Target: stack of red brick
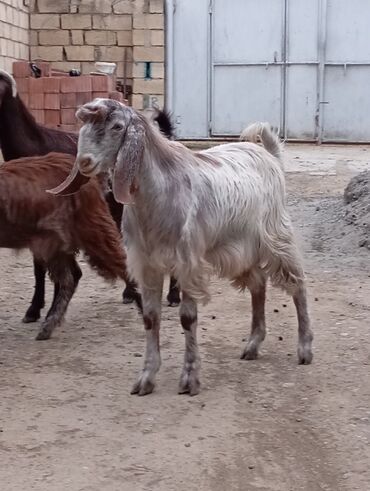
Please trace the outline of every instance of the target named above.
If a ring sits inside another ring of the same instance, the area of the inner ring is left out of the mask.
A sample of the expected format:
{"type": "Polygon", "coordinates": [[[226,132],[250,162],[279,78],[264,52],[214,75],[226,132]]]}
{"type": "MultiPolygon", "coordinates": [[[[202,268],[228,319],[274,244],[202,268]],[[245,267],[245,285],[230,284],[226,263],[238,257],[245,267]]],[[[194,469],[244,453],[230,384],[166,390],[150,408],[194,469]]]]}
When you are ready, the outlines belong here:
{"type": "Polygon", "coordinates": [[[36,64],[41,71],[41,78],[33,78],[29,62],[22,61],[13,63],[13,74],[16,82],[19,95],[31,112],[38,123],[68,131],[79,130],[75,115],[77,107],[90,101],[97,97],[114,99],[124,102],[122,93],[115,90],[116,86],[115,76],[102,74],[84,75],[72,77],[67,73],[58,71],[53,71],[48,63],[42,62],[36,64]]]}

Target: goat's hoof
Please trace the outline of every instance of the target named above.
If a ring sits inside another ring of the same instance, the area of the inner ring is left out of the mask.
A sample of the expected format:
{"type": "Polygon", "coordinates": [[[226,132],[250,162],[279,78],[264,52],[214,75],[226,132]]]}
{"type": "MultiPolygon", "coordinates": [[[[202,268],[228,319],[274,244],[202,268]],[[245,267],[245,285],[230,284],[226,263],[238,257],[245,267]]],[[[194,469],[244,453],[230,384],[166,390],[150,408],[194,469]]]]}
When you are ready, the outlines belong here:
{"type": "Polygon", "coordinates": [[[142,375],[139,379],[134,385],[131,391],[131,395],[138,394],[136,395],[143,396],[149,394],[153,392],[155,386],[154,382],[145,375],[142,375]]]}
{"type": "Polygon", "coordinates": [[[172,301],[168,300],[168,306],[171,307],[177,307],[180,303],[180,301],[172,301]]]}
{"type": "Polygon", "coordinates": [[[299,346],[298,349],[298,364],[303,365],[307,365],[311,364],[313,358],[313,354],[311,348],[312,347],[303,346],[299,346]]]}
{"type": "Polygon", "coordinates": [[[243,352],[240,357],[240,359],[247,360],[256,360],[258,357],[258,348],[255,346],[248,347],[248,345],[243,352]]]}
{"type": "Polygon", "coordinates": [[[37,312],[28,310],[27,311],[25,315],[22,320],[23,323],[30,323],[37,322],[40,318],[40,311],[37,312]]]}
{"type": "Polygon", "coordinates": [[[130,304],[134,302],[134,298],[130,295],[125,295],[125,293],[123,293],[122,300],[123,304],[130,304]]]}
{"type": "Polygon", "coordinates": [[[177,307],[181,302],[181,300],[179,296],[177,295],[171,296],[170,294],[167,296],[168,306],[173,307],[177,307]]]}
{"type": "Polygon", "coordinates": [[[180,293],[178,289],[176,288],[170,290],[167,296],[168,305],[171,307],[175,307],[179,305],[181,302],[180,293]]]}
{"type": "Polygon", "coordinates": [[[51,336],[51,332],[47,330],[40,330],[35,339],[39,341],[40,340],[48,340],[51,336]]]}
{"type": "Polygon", "coordinates": [[[192,396],[198,395],[200,391],[200,382],[198,376],[195,372],[191,371],[191,372],[184,371],[180,379],[178,393],[181,394],[188,394],[192,396]]]}

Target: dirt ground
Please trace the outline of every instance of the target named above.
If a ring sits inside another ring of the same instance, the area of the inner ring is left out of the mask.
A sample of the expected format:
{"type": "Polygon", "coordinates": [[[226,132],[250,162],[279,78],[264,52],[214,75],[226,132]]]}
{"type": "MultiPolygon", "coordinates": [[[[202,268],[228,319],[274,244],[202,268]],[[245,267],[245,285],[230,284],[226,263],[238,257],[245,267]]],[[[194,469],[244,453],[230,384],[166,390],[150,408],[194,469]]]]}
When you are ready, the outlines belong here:
{"type": "Polygon", "coordinates": [[[202,360],[202,392],[195,397],[177,395],[177,384],[182,364],[184,341],[178,319],[178,309],[164,306],[162,330],[162,366],[154,393],[146,397],[129,396],[130,389],[143,363],[144,329],[134,308],[120,304],[122,285],[110,288],[83,264],[84,276],[63,324],[46,343],[33,341],[39,325],[23,325],[21,320],[33,292],[32,264],[28,252],[17,255],[5,250],[0,250],[1,293],[0,322],[0,490],[5,491],[149,491],[227,491],[232,490],[255,491],[366,491],[370,489],[370,285],[369,250],[358,247],[356,232],[343,218],[342,196],[344,187],[355,173],[370,168],[370,148],[359,146],[315,146],[291,145],[286,148],[289,208],[304,252],[315,340],[313,365],[300,367],[296,363],[296,321],[292,302],[281,291],[269,289],[267,308],[269,332],[258,361],[241,361],[239,357],[249,328],[249,298],[234,291],[226,282],[213,279],[213,300],[208,306],[200,308],[199,337],[202,360]]]}

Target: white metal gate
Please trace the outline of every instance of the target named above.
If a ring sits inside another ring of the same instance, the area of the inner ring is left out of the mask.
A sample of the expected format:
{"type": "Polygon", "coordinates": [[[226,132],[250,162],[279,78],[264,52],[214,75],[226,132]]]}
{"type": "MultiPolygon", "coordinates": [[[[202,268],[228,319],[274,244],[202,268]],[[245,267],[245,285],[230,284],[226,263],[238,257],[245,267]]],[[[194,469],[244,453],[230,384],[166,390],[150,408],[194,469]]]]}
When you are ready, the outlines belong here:
{"type": "Polygon", "coordinates": [[[208,138],[214,136],[236,136],[251,121],[266,120],[279,127],[282,136],[289,139],[328,141],[370,141],[370,91],[368,87],[370,78],[370,0],[233,0],[167,0],[167,101],[176,118],[178,138],[208,138]]]}

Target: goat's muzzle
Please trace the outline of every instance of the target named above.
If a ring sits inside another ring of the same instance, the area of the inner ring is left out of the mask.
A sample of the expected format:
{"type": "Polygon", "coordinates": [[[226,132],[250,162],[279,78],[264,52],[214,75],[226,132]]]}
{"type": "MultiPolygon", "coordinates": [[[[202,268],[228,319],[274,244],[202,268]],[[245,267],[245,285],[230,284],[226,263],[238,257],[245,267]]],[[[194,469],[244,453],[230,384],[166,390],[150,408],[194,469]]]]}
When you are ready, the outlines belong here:
{"type": "Polygon", "coordinates": [[[93,159],[92,156],[88,155],[81,155],[83,156],[78,155],[76,161],[79,171],[81,174],[87,177],[90,177],[96,173],[95,171],[98,165],[93,159]]]}

